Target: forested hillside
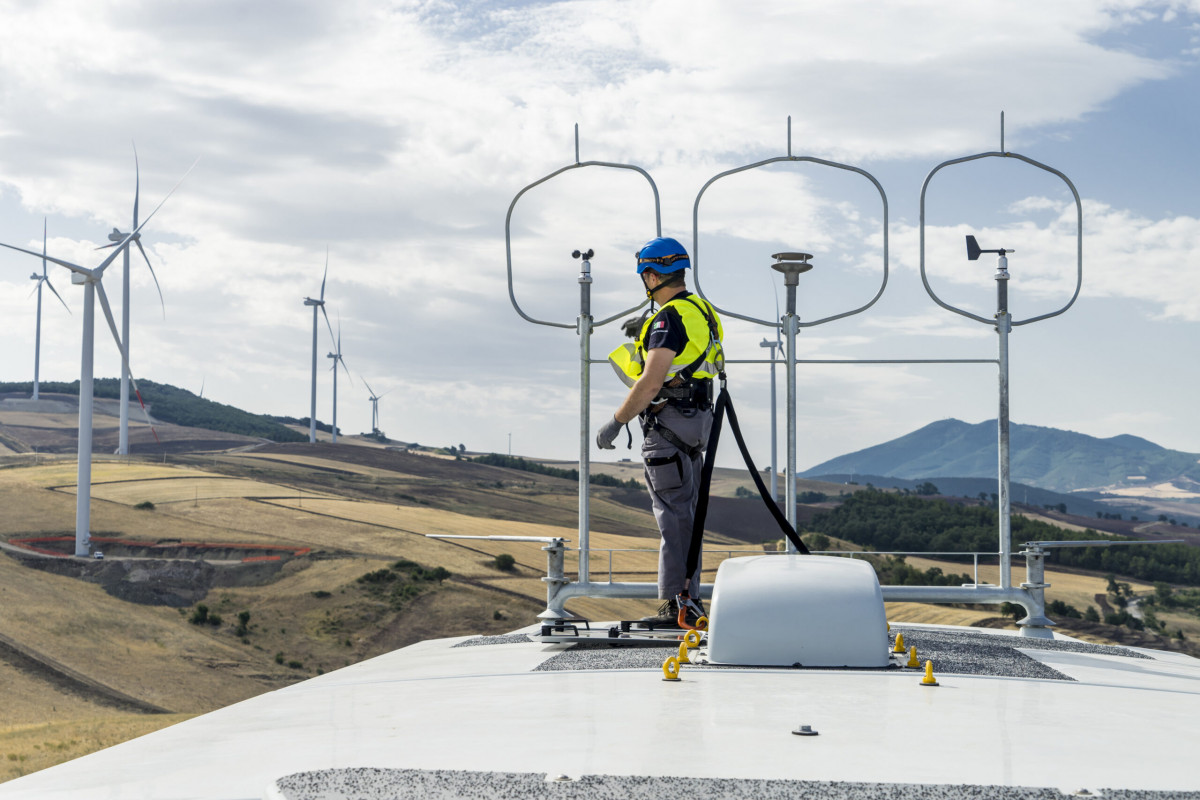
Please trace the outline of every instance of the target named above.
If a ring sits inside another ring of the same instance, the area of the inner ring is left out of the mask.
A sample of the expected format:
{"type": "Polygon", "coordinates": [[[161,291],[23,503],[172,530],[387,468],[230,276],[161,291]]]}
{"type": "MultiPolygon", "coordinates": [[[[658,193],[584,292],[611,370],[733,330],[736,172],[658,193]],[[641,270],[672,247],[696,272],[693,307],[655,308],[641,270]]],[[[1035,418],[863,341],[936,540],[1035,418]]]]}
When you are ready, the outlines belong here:
{"type": "MultiPolygon", "coordinates": [[[[153,417],[167,423],[264,438],[280,442],[303,441],[308,438],[262,415],[253,414],[231,406],[200,398],[191,392],[177,387],[148,380],[139,380],[138,384],[143,401],[152,408],[153,417]]],[[[120,399],[120,381],[115,378],[102,378],[94,380],[94,397],[120,399]]],[[[43,382],[39,383],[39,393],[57,393],[79,396],[79,382],[43,382]]],[[[22,393],[27,396],[33,391],[31,382],[0,383],[0,393],[22,393]]]]}
{"type": "MultiPolygon", "coordinates": [[[[997,552],[998,515],[995,507],[984,505],[959,505],[940,500],[930,500],[869,489],[852,494],[837,508],[815,516],[808,529],[881,551],[938,551],[997,552]]],[[[1177,584],[1200,585],[1200,548],[1179,544],[1134,544],[1127,546],[1056,548],[1050,551],[1046,563],[1110,572],[1149,582],[1163,581],[1177,584]]],[[[1012,518],[1012,540],[1015,553],[1025,541],[1094,540],[1135,541],[1124,537],[1105,536],[1090,529],[1082,532],[1071,531],[1014,514],[1012,518]]]]}

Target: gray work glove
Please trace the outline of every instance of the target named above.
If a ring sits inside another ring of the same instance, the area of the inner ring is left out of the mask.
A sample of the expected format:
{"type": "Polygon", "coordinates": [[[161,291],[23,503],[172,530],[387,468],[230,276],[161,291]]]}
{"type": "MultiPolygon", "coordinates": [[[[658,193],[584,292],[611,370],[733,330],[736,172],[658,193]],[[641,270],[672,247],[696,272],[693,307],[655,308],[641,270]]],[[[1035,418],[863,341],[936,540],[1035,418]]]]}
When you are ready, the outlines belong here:
{"type": "Polygon", "coordinates": [[[615,449],[614,440],[619,434],[624,425],[616,420],[614,415],[605,425],[601,427],[597,435],[596,440],[597,446],[601,449],[615,449]]]}

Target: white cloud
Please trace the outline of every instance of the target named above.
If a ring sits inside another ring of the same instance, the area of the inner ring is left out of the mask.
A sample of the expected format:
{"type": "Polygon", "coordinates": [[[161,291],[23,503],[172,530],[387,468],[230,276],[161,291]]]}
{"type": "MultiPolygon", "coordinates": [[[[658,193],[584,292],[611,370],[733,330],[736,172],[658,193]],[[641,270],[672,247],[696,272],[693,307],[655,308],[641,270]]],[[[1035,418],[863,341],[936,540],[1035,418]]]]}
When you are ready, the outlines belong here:
{"type": "MultiPolygon", "coordinates": [[[[307,414],[309,312],[301,298],[317,293],[326,245],[330,247],[329,309],[341,311],[351,368],[431,394],[430,411],[461,399],[474,414],[477,395],[456,382],[493,386],[516,371],[538,397],[559,397],[579,346],[573,332],[533,328],[509,306],[504,266],[503,213],[520,187],[574,161],[573,123],[580,122],[580,159],[638,163],[652,172],[662,197],[664,233],[688,239],[695,192],[721,170],[786,153],[785,116],[793,114],[793,152],[871,166],[934,160],[995,147],[995,109],[1008,109],[1013,146],[1031,144],[1085,121],[1123,93],[1186,68],[1167,55],[1101,44],[1104,35],[1195,21],[1195,4],[1114,2],[767,2],[607,0],[539,4],[426,1],[274,4],[50,0],[2,7],[0,23],[8,34],[0,59],[0,241],[29,243],[43,214],[51,214],[51,253],[88,265],[110,227],[129,224],[132,189],[130,140],[139,145],[143,218],[199,154],[204,160],[143,233],[166,297],[168,323],[158,323],[154,289],[143,266],[134,271],[135,327],[135,358],[139,374],[196,386],[209,373],[209,397],[223,391],[261,410],[307,414]],[[430,376],[457,381],[442,393],[430,376]]],[[[881,222],[874,187],[843,192],[837,179],[790,163],[734,178],[706,197],[702,220],[705,289],[737,312],[774,318],[766,257],[777,248],[814,251],[817,267],[799,297],[806,321],[865,303],[878,285],[881,222]]],[[[653,224],[647,190],[636,176],[578,169],[533,192],[514,218],[514,284],[521,306],[542,319],[573,320],[579,309],[575,247],[594,247],[594,312],[601,317],[641,301],[630,258],[653,224]]],[[[1198,320],[1194,270],[1198,224],[1189,216],[1164,221],[1098,204],[1089,209],[1085,293],[1144,300],[1162,317],[1198,320]]],[[[956,222],[940,223],[931,274],[955,297],[988,308],[991,269],[977,270],[978,291],[960,282],[962,233],[1021,239],[1013,265],[1014,291],[1048,305],[1070,291],[1070,212],[1051,191],[1018,197],[1005,215],[971,232],[956,222]]],[[[948,339],[974,327],[934,322],[923,311],[881,309],[870,327],[822,331],[817,349],[861,348],[882,331],[948,339]]],[[[915,265],[915,228],[892,218],[893,280],[915,265]]],[[[29,372],[24,352],[0,355],[0,371],[13,380],[29,372]]],[[[767,329],[732,327],[731,339],[753,349],[767,329]]],[[[14,254],[0,257],[8,281],[34,266],[14,254]]],[[[63,362],[77,375],[77,331],[63,362]]],[[[829,376],[849,393],[880,389],[829,376]]],[[[56,283],[75,310],[79,304],[65,279],[56,283]]],[[[115,369],[111,355],[98,352],[98,369],[115,369]]],[[[29,318],[29,307],[13,303],[2,308],[29,318]]],[[[906,187],[887,186],[897,204],[906,187]]],[[[498,399],[530,405],[520,393],[498,399]]]]}

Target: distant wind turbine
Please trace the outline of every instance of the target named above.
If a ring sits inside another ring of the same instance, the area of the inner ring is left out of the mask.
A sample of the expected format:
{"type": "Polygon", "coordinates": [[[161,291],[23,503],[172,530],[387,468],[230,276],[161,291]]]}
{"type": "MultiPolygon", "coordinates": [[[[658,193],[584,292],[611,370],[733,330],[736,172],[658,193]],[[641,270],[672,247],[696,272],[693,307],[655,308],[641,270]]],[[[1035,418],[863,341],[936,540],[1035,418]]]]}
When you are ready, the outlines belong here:
{"type": "MultiPolygon", "coordinates": [[[[194,162],[192,167],[143,222],[116,245],[116,249],[94,268],[90,269],[40,253],[0,242],[0,246],[41,258],[69,269],[72,273],[72,283],[84,286],[85,293],[79,395],[78,461],[75,556],[87,556],[90,552],[90,503],[92,440],[94,328],[94,308],[97,295],[115,343],[121,355],[123,372],[129,374],[128,352],[119,335],[102,282],[104,271],[132,243],[133,239],[163,205],[195,166],[194,162]]],[[[140,399],[135,381],[134,389],[140,399]]]]}
{"type": "MultiPolygon", "coordinates": [[[[129,373],[123,372],[120,379],[119,430],[118,455],[128,455],[129,449],[128,427],[129,415],[129,373]]],[[[130,347],[130,257],[129,246],[124,246],[123,251],[122,317],[121,337],[127,349],[130,347]]],[[[164,320],[165,318],[165,304],[156,275],[140,240],[140,233],[135,232],[129,240],[136,246],[149,268],[160,298],[164,320]]],[[[135,197],[133,206],[132,229],[138,229],[138,214],[140,187],[140,171],[135,147],[134,146],[135,168],[135,197]]],[[[113,247],[125,240],[126,235],[114,227],[108,238],[113,244],[105,245],[98,249],[113,247]]]]}
{"type": "Polygon", "coordinates": [[[49,280],[47,273],[47,263],[46,254],[47,232],[46,220],[44,218],[44,227],[42,261],[43,271],[40,276],[35,272],[29,277],[37,282],[34,292],[37,294],[37,310],[35,334],[35,352],[34,375],[32,394],[32,400],[39,400],[40,345],[41,316],[42,304],[42,284],[48,286],[70,314],[70,309],[49,280]]]}
{"type": "Polygon", "coordinates": [[[318,308],[324,317],[332,339],[333,331],[324,307],[324,294],[328,269],[328,247],[326,261],[319,298],[315,300],[306,296],[304,300],[304,305],[313,307],[312,360],[312,375],[310,413],[310,443],[316,443],[316,404],[317,396],[316,391],[317,369],[317,341],[318,323],[317,314],[318,308]]]}
{"type": "Polygon", "coordinates": [[[333,360],[333,391],[332,434],[332,441],[335,445],[337,441],[337,388],[338,366],[340,364],[347,374],[347,379],[352,381],[348,368],[345,364],[340,349],[340,317],[336,341],[336,352],[328,353],[327,357],[333,360]]]}
{"type": "Polygon", "coordinates": [[[391,389],[381,394],[377,394],[369,385],[364,378],[364,383],[370,394],[370,401],[372,405],[372,434],[379,434],[379,426],[378,403],[379,399],[392,391],[391,389]]]}

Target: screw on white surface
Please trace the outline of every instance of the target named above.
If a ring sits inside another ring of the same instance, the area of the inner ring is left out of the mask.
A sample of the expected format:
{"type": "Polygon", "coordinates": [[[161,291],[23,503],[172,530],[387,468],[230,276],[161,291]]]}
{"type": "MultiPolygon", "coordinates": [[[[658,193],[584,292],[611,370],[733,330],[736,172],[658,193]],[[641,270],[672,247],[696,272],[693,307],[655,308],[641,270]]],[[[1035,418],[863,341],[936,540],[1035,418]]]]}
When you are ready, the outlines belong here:
{"type": "Polygon", "coordinates": [[[547,774],[546,781],[549,782],[568,782],[573,780],[571,777],[565,774],[553,775],[547,774]]]}
{"type": "Polygon", "coordinates": [[[800,725],[797,729],[792,731],[793,735],[804,736],[814,736],[819,735],[817,731],[813,730],[810,725],[804,724],[806,725],[800,725]]]}

